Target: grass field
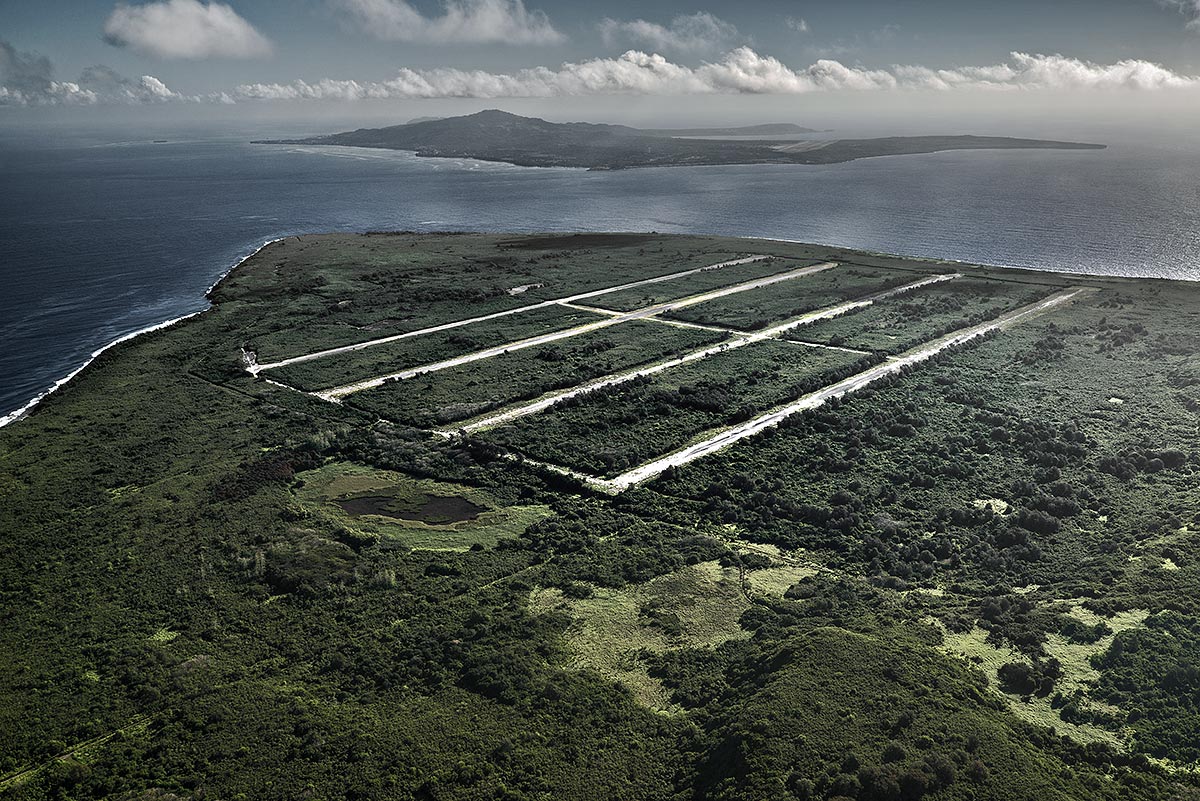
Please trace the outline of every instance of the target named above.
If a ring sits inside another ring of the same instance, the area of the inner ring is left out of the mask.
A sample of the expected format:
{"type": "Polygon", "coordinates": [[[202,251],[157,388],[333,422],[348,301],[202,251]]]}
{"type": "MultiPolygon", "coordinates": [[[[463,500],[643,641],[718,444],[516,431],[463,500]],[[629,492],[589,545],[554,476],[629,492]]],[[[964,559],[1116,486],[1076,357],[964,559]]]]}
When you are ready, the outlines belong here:
{"type": "MultiPolygon", "coordinates": [[[[1119,731],[1091,724],[1065,721],[1059,713],[1054,699],[1047,695],[1022,695],[1004,689],[997,675],[1003,665],[1011,663],[1030,664],[1029,657],[1010,647],[988,641],[988,632],[976,627],[966,632],[943,632],[945,652],[962,657],[969,664],[983,671],[997,694],[1003,698],[1015,714],[1035,725],[1058,729],[1080,742],[1100,742],[1116,747],[1127,747],[1127,735],[1133,730],[1119,731]]],[[[1110,633],[1089,644],[1074,643],[1059,633],[1048,634],[1046,646],[1047,658],[1054,658],[1061,666],[1063,676],[1055,683],[1056,690],[1062,697],[1075,698],[1076,705],[1086,708],[1106,706],[1088,697],[1101,675],[1091,664],[1092,658],[1105,652],[1110,648],[1117,634],[1140,626],[1148,615],[1147,610],[1129,610],[1105,619],[1081,607],[1069,610],[1069,615],[1090,625],[1105,624],[1110,633]]]]}
{"type": "Polygon", "coordinates": [[[755,413],[782,404],[806,392],[832,382],[835,371],[871,363],[859,354],[767,340],[718,354],[654,376],[581,395],[559,404],[542,414],[512,422],[483,434],[484,438],[538,459],[600,475],[612,475],[681,446],[701,432],[747,419],[755,413]]]}
{"type": "Polygon", "coordinates": [[[352,542],[385,541],[418,550],[445,551],[465,551],[473,547],[494,547],[500,540],[518,536],[533,523],[551,513],[545,505],[503,506],[486,492],[465,486],[428,480],[416,480],[402,474],[346,463],[336,463],[298,474],[298,499],[305,512],[298,525],[322,528],[333,526],[346,532],[345,537],[352,542]],[[414,505],[431,496],[437,498],[461,498],[482,508],[483,512],[473,519],[442,523],[403,520],[377,514],[351,515],[338,505],[337,500],[361,497],[385,497],[414,505]]]}
{"type": "Polygon", "coordinates": [[[682,711],[668,700],[670,694],[659,681],[649,675],[645,656],[685,647],[712,647],[729,640],[746,638],[750,635],[737,621],[752,604],[744,597],[737,568],[723,567],[714,561],[690,566],[639,585],[621,589],[598,589],[587,599],[574,599],[553,588],[535,590],[529,599],[532,611],[564,611],[577,621],[566,638],[574,668],[590,670],[627,688],[638,702],[658,711],[682,711]]]}
{"type": "Polygon", "coordinates": [[[422,427],[442,426],[472,417],[516,401],[534,398],[549,391],[568,388],[602,376],[720,341],[724,334],[636,320],[538,348],[525,349],[411,379],[390,383],[349,396],[348,403],[382,417],[422,427]]]}

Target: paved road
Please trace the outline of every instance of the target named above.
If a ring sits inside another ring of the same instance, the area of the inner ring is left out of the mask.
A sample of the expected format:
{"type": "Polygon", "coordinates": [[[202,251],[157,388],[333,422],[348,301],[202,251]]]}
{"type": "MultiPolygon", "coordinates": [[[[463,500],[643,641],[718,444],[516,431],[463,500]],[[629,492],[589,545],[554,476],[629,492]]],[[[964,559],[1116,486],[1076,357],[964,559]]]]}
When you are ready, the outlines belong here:
{"type": "Polygon", "coordinates": [[[778,336],[792,329],[846,313],[871,304],[881,299],[914,290],[935,283],[962,277],[959,272],[928,277],[902,286],[879,292],[855,300],[816,310],[762,331],[740,335],[736,338],[630,371],[600,378],[574,388],[551,393],[530,402],[512,407],[488,417],[467,422],[452,430],[441,430],[436,433],[448,436],[457,431],[474,431],[492,427],[540,412],[563,400],[602,388],[628,382],[640,377],[653,375],[675,367],[778,336]]]}
{"type": "Polygon", "coordinates": [[[851,393],[909,366],[931,358],[946,349],[961,344],[995,330],[1008,327],[1031,316],[1067,302],[1086,290],[1072,289],[1020,308],[985,323],[954,333],[909,352],[894,360],[883,363],[803,397],[789,404],[761,415],[743,424],[719,432],[707,439],[642,465],[610,480],[592,478],[589,483],[612,492],[618,492],[657,476],[668,469],[686,464],[760,432],[799,412],[817,407],[829,400],[851,393]]]}
{"type": "Polygon", "coordinates": [[[355,382],[350,384],[313,393],[326,400],[337,401],[351,394],[382,385],[388,381],[404,380],[512,352],[542,345],[634,320],[646,319],[678,309],[730,295],[813,274],[837,266],[832,261],[744,282],[676,300],[666,302],[628,312],[612,313],[605,319],[496,346],[457,357],[355,382]]]}
{"type": "Polygon", "coordinates": [[[536,303],[481,316],[456,321],[426,328],[316,352],[269,363],[255,364],[252,355],[247,365],[247,371],[256,376],[261,371],[354,351],[413,337],[425,335],[511,315],[548,307],[559,303],[570,303],[641,286],[674,280],[703,272],[775,258],[769,255],[755,255],[661,276],[644,279],[620,285],[536,303]]]}

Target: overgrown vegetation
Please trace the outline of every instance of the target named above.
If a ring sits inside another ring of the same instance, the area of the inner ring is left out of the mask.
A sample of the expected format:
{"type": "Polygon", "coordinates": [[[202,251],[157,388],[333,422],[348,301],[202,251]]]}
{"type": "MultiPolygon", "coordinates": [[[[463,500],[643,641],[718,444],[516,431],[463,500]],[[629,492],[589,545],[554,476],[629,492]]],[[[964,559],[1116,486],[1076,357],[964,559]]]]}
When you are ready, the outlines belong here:
{"type": "Polygon", "coordinates": [[[1007,311],[1043,298],[1053,291],[1053,286],[1037,285],[988,279],[959,278],[941,282],[881,300],[867,307],[793,331],[788,335],[801,340],[896,354],[953,331],[993,319],[1007,311]]]}
{"type": "Polygon", "coordinates": [[[587,381],[719,342],[726,336],[716,332],[681,328],[636,320],[538,347],[525,349],[403,381],[397,381],[350,396],[348,403],[391,420],[422,427],[442,426],[476,416],[517,401],[535,398],[545,393],[577,386],[587,381]]]}
{"type": "MultiPolygon", "coordinates": [[[[670,315],[677,319],[744,330],[756,330],[816,309],[859,298],[927,277],[926,273],[914,272],[912,267],[901,263],[884,267],[851,263],[840,263],[835,267],[811,275],[739,293],[674,311],[670,315]]],[[[950,272],[945,267],[935,272],[950,272]]]]}
{"type": "MultiPolygon", "coordinates": [[[[803,245],[653,235],[546,237],[372,235],[293,239],[265,249],[217,288],[212,312],[112,349],[29,417],[0,431],[0,797],[27,799],[863,799],[1196,799],[1196,679],[1200,586],[1197,410],[1200,292],[1191,285],[979,272],[1093,286],[1093,295],[807,414],[616,497],[592,495],[571,480],[509,460],[493,436],[443,437],[253,379],[238,368],[247,341],[278,357],[376,335],[335,321],[394,319],[409,330],[579,288],[594,288],[752,252],[886,269],[911,278],[943,267],[803,245]],[[347,512],[338,499],[455,497],[478,508],[471,519],[418,521],[347,512]],[[968,639],[993,650],[995,661],[956,657],[968,639]],[[512,297],[503,289],[539,281],[547,286],[512,297]]],[[[859,356],[779,342],[745,347],[669,382],[628,388],[675,411],[690,403],[720,419],[746,401],[769,406],[792,383],[859,356]]],[[[606,417],[588,443],[626,436],[606,417]]],[[[529,418],[528,436],[556,431],[550,415],[529,418]]]]}
{"type": "Polygon", "coordinates": [[[758,413],[794,399],[864,369],[878,361],[872,356],[765,340],[661,373],[575,396],[541,416],[525,418],[483,435],[487,439],[534,457],[599,475],[616,474],[685,444],[700,432],[746,421],[758,413]]]}

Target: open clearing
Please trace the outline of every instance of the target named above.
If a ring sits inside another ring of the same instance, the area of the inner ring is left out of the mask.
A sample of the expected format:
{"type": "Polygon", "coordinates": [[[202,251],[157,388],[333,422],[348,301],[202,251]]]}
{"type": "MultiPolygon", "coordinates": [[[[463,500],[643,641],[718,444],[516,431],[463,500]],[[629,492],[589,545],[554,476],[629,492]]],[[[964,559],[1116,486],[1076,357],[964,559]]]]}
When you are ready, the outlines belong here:
{"type": "Polygon", "coordinates": [[[335,463],[297,475],[300,485],[298,496],[307,514],[307,526],[328,522],[347,531],[352,539],[358,541],[386,540],[417,550],[467,551],[472,545],[491,547],[501,540],[515,536],[550,512],[545,506],[503,506],[484,491],[444,482],[417,480],[403,474],[373,469],[349,463],[335,463]]]}
{"type": "Polygon", "coordinates": [[[643,653],[662,653],[679,647],[711,647],[730,640],[747,638],[750,633],[739,626],[739,618],[752,605],[743,593],[738,569],[707,561],[623,590],[597,589],[586,599],[567,598],[559,589],[535,589],[530,598],[532,611],[565,611],[577,620],[567,639],[575,669],[589,669],[628,688],[639,702],[658,711],[675,711],[665,687],[648,673],[643,653]]]}
{"type": "MultiPolygon", "coordinates": [[[[975,625],[970,631],[958,633],[946,631],[942,626],[943,650],[962,658],[985,673],[993,690],[1006,701],[1016,715],[1036,725],[1061,730],[1080,742],[1101,742],[1120,748],[1126,747],[1128,732],[1120,734],[1096,725],[1065,721],[1053,705],[1051,697],[1035,695],[1024,696],[1004,690],[998,678],[998,672],[1003,665],[1011,663],[1031,664],[1029,658],[1011,647],[989,641],[987,631],[975,625]]],[[[1077,696],[1077,704],[1084,708],[1102,708],[1106,705],[1089,697],[1101,674],[1091,666],[1091,658],[1108,650],[1119,633],[1142,626],[1149,613],[1145,610],[1131,610],[1103,618],[1077,606],[1069,611],[1070,616],[1088,625],[1105,624],[1110,633],[1089,644],[1072,643],[1060,633],[1048,634],[1045,649],[1049,657],[1059,661],[1063,674],[1056,684],[1056,691],[1066,698],[1077,696]]]]}

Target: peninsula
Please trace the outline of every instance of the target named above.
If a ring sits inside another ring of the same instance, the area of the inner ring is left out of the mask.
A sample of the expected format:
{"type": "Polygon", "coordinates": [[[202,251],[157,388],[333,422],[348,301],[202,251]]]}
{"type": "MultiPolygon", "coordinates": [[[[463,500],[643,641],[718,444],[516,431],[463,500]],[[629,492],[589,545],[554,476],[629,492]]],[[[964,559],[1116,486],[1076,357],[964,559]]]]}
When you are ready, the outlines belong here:
{"type": "Polygon", "coordinates": [[[0,430],[0,799],[487,799],[795,801],[799,799],[1147,801],[1197,798],[1200,547],[1200,289],[1196,284],[1004,269],[785,242],[645,233],[548,235],[376,233],[287,236],[243,262],[211,291],[209,311],[112,347],[26,417],[0,430]]]}
{"type": "Polygon", "coordinates": [[[831,164],[872,157],[979,149],[1103,149],[1105,145],[992,136],[920,136],[859,139],[797,139],[813,131],[788,124],[712,129],[638,129],[625,126],[587,123],[555,123],[496,110],[486,110],[474,114],[293,140],[262,140],[258,143],[345,146],[412,151],[422,157],[467,158],[538,167],[567,167],[607,170],[639,167],[756,164],[831,164]]]}

